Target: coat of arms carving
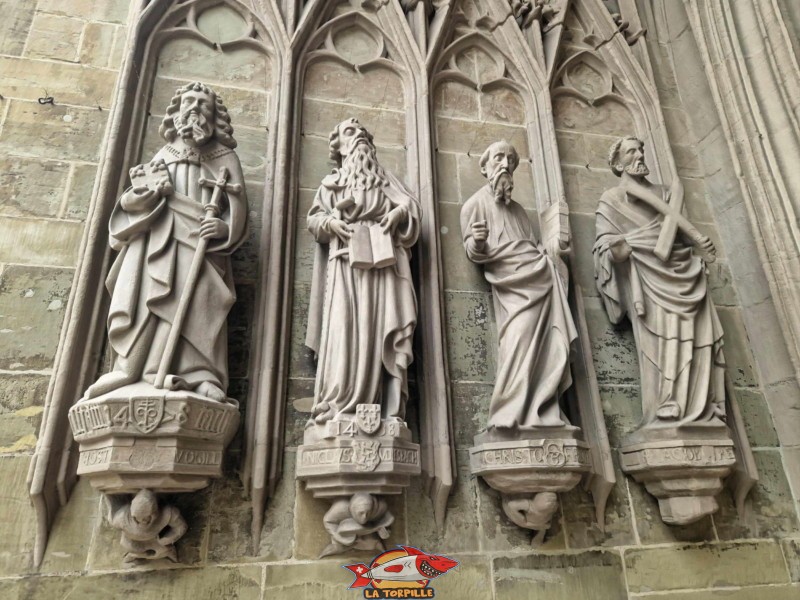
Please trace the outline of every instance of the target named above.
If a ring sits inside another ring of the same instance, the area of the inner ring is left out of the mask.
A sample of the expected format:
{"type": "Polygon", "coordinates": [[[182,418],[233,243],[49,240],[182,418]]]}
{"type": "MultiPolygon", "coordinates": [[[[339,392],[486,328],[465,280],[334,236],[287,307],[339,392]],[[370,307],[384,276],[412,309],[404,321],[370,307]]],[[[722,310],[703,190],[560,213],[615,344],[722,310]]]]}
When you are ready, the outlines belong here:
{"type": "Polygon", "coordinates": [[[354,440],[353,445],[353,460],[357,470],[364,472],[374,471],[382,461],[379,455],[379,450],[381,446],[381,442],[374,440],[354,440]]]}
{"type": "Polygon", "coordinates": [[[361,404],[356,407],[356,422],[360,430],[366,434],[371,435],[377,432],[381,424],[381,406],[378,404],[361,404]]]}

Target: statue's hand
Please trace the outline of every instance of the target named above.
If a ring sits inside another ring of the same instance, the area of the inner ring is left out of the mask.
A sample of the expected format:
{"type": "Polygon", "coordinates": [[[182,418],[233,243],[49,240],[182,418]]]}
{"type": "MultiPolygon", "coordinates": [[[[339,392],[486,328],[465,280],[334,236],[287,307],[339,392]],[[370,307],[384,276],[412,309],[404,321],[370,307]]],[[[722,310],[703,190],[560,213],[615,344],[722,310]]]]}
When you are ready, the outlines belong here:
{"type": "Polygon", "coordinates": [[[204,239],[212,239],[227,238],[229,234],[229,226],[221,219],[214,217],[206,217],[202,219],[200,229],[200,237],[204,239]]]}
{"type": "Polygon", "coordinates": [[[609,244],[609,248],[612,254],[612,258],[613,262],[622,262],[628,259],[632,251],[631,247],[622,235],[618,235],[613,238],[609,244]]]}
{"type": "Polygon", "coordinates": [[[404,219],[405,217],[405,212],[401,207],[396,207],[384,216],[380,222],[380,225],[385,233],[393,235],[397,228],[404,219]]]}
{"type": "Polygon", "coordinates": [[[700,235],[695,241],[696,244],[699,250],[707,255],[716,256],[716,249],[714,244],[709,237],[704,235],[700,235]]]}
{"type": "Polygon", "coordinates": [[[342,242],[346,243],[352,236],[352,230],[348,224],[344,221],[339,219],[333,219],[328,223],[328,227],[331,233],[337,236],[342,242]]]}
{"type": "Polygon", "coordinates": [[[158,189],[151,189],[145,186],[131,188],[127,190],[123,194],[120,201],[123,209],[128,212],[137,212],[151,210],[162,196],[158,189]]]}
{"type": "Polygon", "coordinates": [[[487,222],[485,220],[476,222],[471,225],[472,236],[476,250],[481,251],[484,249],[486,240],[488,239],[488,229],[487,222]]]}

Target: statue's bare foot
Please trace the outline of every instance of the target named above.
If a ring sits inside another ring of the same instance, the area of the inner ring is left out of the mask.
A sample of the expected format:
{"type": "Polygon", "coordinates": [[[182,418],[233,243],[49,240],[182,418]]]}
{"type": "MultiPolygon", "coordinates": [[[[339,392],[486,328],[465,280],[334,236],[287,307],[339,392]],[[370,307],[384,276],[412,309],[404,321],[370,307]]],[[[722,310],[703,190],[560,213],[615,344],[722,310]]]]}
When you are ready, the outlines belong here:
{"type": "Polygon", "coordinates": [[[117,371],[113,371],[103,375],[92,385],[87,390],[83,399],[87,400],[98,397],[102,395],[128,385],[135,383],[134,378],[123,372],[117,371]]]}
{"type": "Polygon", "coordinates": [[[658,418],[669,420],[674,420],[680,418],[680,408],[677,403],[673,402],[668,402],[659,407],[656,414],[658,418]]]}
{"type": "Polygon", "coordinates": [[[210,382],[203,382],[196,388],[195,392],[200,395],[219,402],[225,402],[227,398],[225,392],[216,385],[210,382]]]}

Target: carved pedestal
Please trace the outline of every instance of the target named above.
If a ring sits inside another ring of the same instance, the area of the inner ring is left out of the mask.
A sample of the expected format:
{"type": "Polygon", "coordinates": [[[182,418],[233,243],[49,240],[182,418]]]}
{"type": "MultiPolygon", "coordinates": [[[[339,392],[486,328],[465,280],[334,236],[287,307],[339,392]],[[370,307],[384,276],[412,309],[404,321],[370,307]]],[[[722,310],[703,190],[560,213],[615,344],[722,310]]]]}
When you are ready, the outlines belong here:
{"type": "Polygon", "coordinates": [[[551,524],[551,519],[558,507],[557,493],[568,491],[578,484],[584,474],[590,471],[592,464],[588,445],[579,438],[580,429],[574,428],[563,428],[509,429],[491,428],[474,437],[475,446],[470,449],[470,464],[472,473],[481,476],[489,486],[501,493],[504,512],[518,526],[538,531],[535,541],[540,541],[551,524]]]}
{"type": "Polygon", "coordinates": [[[355,419],[349,420],[332,420],[322,424],[309,423],[304,433],[304,443],[298,450],[296,477],[305,482],[307,488],[315,497],[330,499],[333,503],[324,520],[325,527],[331,535],[331,544],[322,552],[321,556],[342,552],[350,548],[376,550],[383,549],[382,540],[389,536],[388,529],[394,518],[378,495],[399,494],[409,485],[411,476],[420,475],[420,460],[419,445],[411,441],[411,433],[404,422],[397,420],[382,420],[374,408],[380,409],[379,405],[360,405],[355,419]]]}
{"type": "Polygon", "coordinates": [[[645,436],[644,430],[635,433],[626,440],[620,450],[622,470],[644,485],[649,492],[658,499],[662,518],[665,523],[679,525],[689,524],[717,511],[718,505],[715,496],[722,490],[725,478],[733,471],[736,460],[734,445],[725,428],[714,428],[704,432],[700,427],[693,431],[671,428],[649,428],[645,436]]]}
{"type": "Polygon", "coordinates": [[[173,544],[186,532],[186,525],[175,507],[158,505],[156,494],[194,491],[206,487],[212,479],[222,476],[222,461],[225,448],[237,431],[240,417],[237,403],[231,399],[226,403],[219,403],[190,392],[158,390],[145,383],[137,383],[91,400],[84,400],[72,407],[69,413],[71,428],[80,450],[78,474],[88,478],[93,486],[108,495],[111,524],[123,531],[122,543],[126,550],[126,564],[142,559],[166,558],[177,561],[173,544]]]}

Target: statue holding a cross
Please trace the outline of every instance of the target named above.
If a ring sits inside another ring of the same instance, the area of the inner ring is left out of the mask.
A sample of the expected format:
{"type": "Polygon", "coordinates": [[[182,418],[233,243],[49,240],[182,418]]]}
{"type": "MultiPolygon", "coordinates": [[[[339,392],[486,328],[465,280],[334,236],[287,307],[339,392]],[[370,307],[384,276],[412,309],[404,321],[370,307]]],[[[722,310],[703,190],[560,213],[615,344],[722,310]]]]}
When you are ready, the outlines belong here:
{"type": "Polygon", "coordinates": [[[609,155],[610,168],[621,180],[619,186],[608,190],[601,196],[596,215],[596,242],[593,249],[596,283],[609,318],[616,324],[628,318],[632,324],[639,357],[643,411],[642,429],[700,426],[717,427],[725,425],[725,384],[722,328],[709,293],[705,263],[715,260],[715,248],[709,238],[698,231],[682,213],[683,191],[679,179],[669,188],[648,182],[643,142],[635,137],[618,139],[612,146],[609,155]]]}
{"type": "Polygon", "coordinates": [[[171,391],[185,391],[213,401],[226,402],[228,382],[226,317],[236,299],[230,257],[246,238],[248,210],[241,166],[235,151],[236,143],[226,106],[210,87],[195,81],[176,90],[159,131],[167,143],[150,162],[130,169],[131,186],[123,193],[112,214],[109,228],[111,248],[119,252],[106,282],[111,296],[108,324],[109,343],[114,355],[113,367],[88,389],[83,400],[107,397],[159,396],[171,391]]]}

